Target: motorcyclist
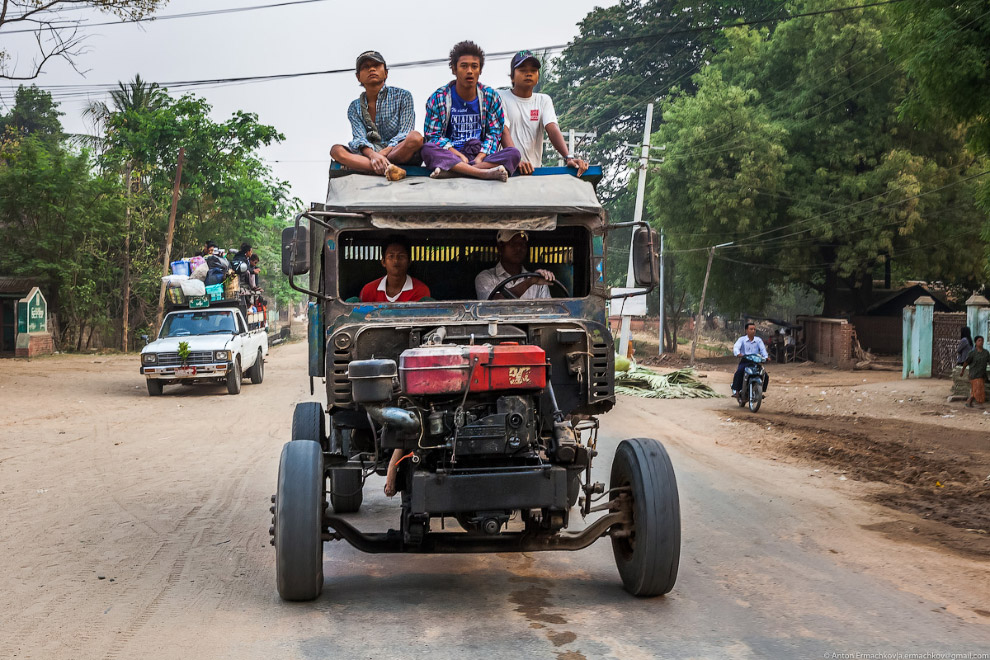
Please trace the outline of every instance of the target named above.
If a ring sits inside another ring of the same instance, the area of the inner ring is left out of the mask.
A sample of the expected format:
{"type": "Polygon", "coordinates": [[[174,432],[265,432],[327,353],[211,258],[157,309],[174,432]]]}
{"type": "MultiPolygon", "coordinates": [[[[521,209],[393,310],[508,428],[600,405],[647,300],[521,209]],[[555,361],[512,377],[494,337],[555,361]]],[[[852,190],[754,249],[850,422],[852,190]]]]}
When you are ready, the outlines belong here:
{"type": "MultiPolygon", "coordinates": [[[[732,383],[732,395],[737,396],[742,388],[745,367],[748,361],[745,356],[757,354],[766,360],[769,356],[765,345],[762,339],[756,336],[756,323],[748,322],[745,327],[746,333],[735,342],[732,354],[740,358],[732,383]]],[[[764,371],[763,384],[764,393],[768,385],[769,377],[764,371]]]]}

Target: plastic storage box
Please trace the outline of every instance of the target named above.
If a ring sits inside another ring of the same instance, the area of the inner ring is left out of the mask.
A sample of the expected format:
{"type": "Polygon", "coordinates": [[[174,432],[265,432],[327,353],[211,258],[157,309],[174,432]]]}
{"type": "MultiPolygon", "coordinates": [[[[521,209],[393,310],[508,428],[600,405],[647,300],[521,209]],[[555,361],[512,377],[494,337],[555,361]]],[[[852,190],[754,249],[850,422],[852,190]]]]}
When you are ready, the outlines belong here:
{"type": "Polygon", "coordinates": [[[218,301],[224,299],[224,288],[222,283],[218,284],[210,285],[205,287],[206,293],[210,301],[218,301]]]}

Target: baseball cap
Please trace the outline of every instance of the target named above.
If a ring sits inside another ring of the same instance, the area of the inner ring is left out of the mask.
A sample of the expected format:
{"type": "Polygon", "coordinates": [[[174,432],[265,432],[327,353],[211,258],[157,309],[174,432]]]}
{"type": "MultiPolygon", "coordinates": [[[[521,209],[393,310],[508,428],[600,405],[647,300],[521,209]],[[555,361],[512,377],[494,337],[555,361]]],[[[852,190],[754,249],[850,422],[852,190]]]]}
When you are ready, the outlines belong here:
{"type": "Polygon", "coordinates": [[[355,66],[355,67],[358,72],[363,61],[368,59],[385,65],[384,57],[377,51],[373,50],[369,50],[364,52],[357,56],[355,66]]]}
{"type": "Polygon", "coordinates": [[[497,243],[503,243],[511,241],[515,236],[521,234],[528,242],[528,234],[524,231],[508,229],[504,229],[498,231],[497,238],[497,243]]]}
{"type": "Polygon", "coordinates": [[[541,65],[540,61],[532,51],[528,50],[521,50],[514,55],[511,61],[510,74],[525,62],[532,60],[539,69],[541,65]]]}

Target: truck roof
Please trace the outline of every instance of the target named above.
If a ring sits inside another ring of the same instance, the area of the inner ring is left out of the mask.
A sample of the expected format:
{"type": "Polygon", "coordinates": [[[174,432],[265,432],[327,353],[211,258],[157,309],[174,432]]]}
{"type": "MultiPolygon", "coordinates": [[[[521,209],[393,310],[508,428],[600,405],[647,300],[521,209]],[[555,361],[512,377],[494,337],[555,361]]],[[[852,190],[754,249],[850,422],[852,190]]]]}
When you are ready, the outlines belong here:
{"type": "Polygon", "coordinates": [[[591,182],[568,175],[538,176],[514,176],[504,183],[463,178],[455,178],[438,180],[427,177],[411,177],[395,182],[390,182],[379,176],[354,174],[332,178],[329,183],[326,210],[342,212],[392,216],[417,214],[456,213],[474,214],[485,213],[519,216],[555,216],[559,214],[586,214],[603,215],[603,209],[591,182]]]}

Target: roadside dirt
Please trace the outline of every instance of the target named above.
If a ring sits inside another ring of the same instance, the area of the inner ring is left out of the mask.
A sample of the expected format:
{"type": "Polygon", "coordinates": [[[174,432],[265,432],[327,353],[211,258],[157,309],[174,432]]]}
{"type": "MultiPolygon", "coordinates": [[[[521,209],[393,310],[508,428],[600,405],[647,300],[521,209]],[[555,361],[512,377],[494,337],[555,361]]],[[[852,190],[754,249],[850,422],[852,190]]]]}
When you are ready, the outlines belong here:
{"type": "MultiPolygon", "coordinates": [[[[900,373],[833,370],[816,365],[770,365],[771,385],[763,409],[757,414],[737,408],[723,419],[755,427],[735,442],[743,448],[769,454],[783,454],[795,462],[816,464],[815,476],[871,483],[868,499],[918,517],[912,525],[878,525],[873,529],[903,540],[940,544],[963,553],[990,558],[990,413],[945,402],[951,385],[945,380],[900,380],[900,373]]],[[[725,372],[709,373],[712,380],[729,382],[725,372]]]]}

